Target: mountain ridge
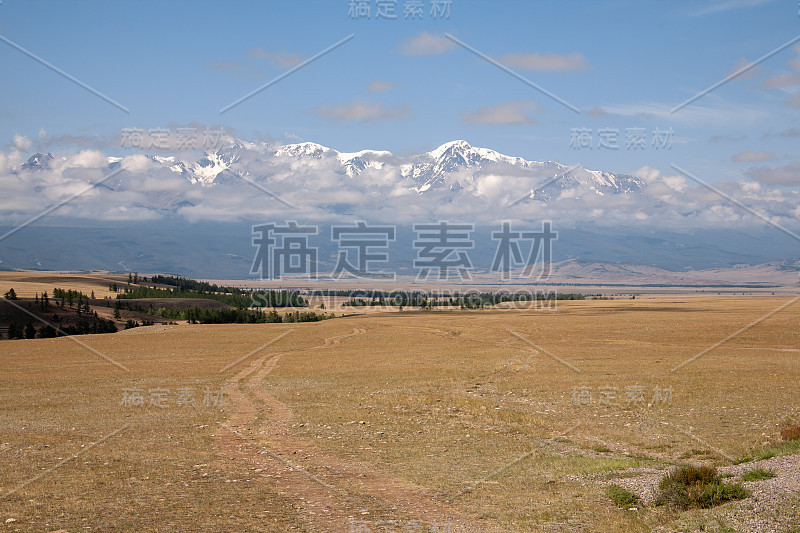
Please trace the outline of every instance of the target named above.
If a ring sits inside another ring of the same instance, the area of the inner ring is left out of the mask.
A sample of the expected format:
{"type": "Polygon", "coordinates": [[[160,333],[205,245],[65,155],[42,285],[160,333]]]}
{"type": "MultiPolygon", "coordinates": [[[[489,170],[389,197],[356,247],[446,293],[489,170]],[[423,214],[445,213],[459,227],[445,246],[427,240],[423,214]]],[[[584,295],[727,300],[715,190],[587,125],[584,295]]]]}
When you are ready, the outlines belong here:
{"type": "MultiPolygon", "coordinates": [[[[271,176],[269,170],[253,171],[257,163],[287,163],[301,169],[327,162],[335,173],[353,178],[370,171],[397,174],[400,178],[398,185],[421,195],[436,191],[455,192],[464,191],[479,196],[484,193],[478,183],[479,179],[486,176],[510,180],[531,180],[529,199],[550,201],[566,191],[579,189],[599,195],[624,194],[640,191],[645,184],[641,179],[627,174],[587,170],[580,166],[571,168],[558,162],[529,160],[516,156],[509,156],[488,148],[475,147],[464,140],[449,141],[428,152],[406,156],[398,156],[388,151],[367,149],[355,152],[344,152],[313,142],[278,145],[250,142],[228,137],[222,147],[193,158],[177,155],[144,155],[156,166],[168,169],[191,184],[206,187],[242,182],[246,180],[269,181],[271,176]],[[549,179],[553,182],[540,190],[535,187],[546,184],[549,179]]],[[[47,169],[57,158],[51,153],[35,153],[20,168],[20,173],[47,169]]],[[[121,157],[107,156],[108,168],[115,168],[123,161],[121,157]]]]}

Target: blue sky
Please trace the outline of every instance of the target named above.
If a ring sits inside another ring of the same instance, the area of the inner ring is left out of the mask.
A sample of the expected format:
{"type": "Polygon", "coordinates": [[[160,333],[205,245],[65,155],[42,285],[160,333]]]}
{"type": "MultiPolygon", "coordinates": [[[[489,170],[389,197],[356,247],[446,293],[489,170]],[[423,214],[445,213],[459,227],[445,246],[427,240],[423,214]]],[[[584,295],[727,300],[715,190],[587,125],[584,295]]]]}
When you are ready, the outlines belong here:
{"type": "Polygon", "coordinates": [[[0,34],[130,109],[127,114],[4,43],[0,43],[0,59],[4,73],[0,89],[0,139],[10,143],[16,134],[32,140],[30,150],[70,151],[92,144],[108,153],[125,152],[111,141],[124,127],[169,128],[195,123],[224,126],[242,138],[288,142],[313,141],[344,151],[381,148],[402,154],[426,151],[454,138],[528,159],[551,160],[616,172],[633,172],[646,165],[667,172],[672,162],[710,181],[754,176],[759,166],[764,183],[791,184],[797,159],[800,77],[800,48],[797,42],[674,114],[670,110],[735,71],[800,35],[798,4],[793,0],[708,0],[688,2],[548,2],[452,0],[449,17],[432,18],[430,0],[424,0],[422,19],[404,19],[405,0],[395,2],[396,20],[377,19],[378,0],[370,1],[370,18],[349,16],[349,0],[266,2],[74,2],[3,0],[0,4],[0,34]],[[220,109],[352,33],[353,39],[225,113],[220,109]],[[579,110],[579,114],[445,38],[445,32],[498,61],[579,110]],[[647,137],[644,150],[625,149],[626,128],[643,128],[647,137]],[[619,149],[598,149],[599,129],[617,130],[619,149]],[[570,147],[571,137],[577,129],[591,130],[592,149],[570,147]],[[655,149],[651,139],[656,128],[673,131],[670,149],[655,149]]]}

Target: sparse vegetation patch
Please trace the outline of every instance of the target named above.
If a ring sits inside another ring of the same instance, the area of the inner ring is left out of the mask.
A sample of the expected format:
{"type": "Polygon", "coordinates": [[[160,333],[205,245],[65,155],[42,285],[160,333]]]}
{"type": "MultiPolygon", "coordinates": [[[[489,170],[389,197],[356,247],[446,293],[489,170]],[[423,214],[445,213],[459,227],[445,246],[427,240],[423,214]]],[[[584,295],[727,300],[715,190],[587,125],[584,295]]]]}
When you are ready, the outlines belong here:
{"type": "Polygon", "coordinates": [[[639,498],[637,495],[618,485],[612,484],[607,487],[606,494],[618,507],[628,509],[638,507],[639,503],[639,498]]]}
{"type": "Polygon", "coordinates": [[[753,481],[760,481],[770,479],[776,476],[774,473],[760,468],[755,468],[750,470],[741,476],[742,481],[748,482],[753,481]]]}
{"type": "Polygon", "coordinates": [[[682,510],[693,508],[710,508],[730,501],[743,499],[749,496],[750,492],[738,483],[725,483],[714,467],[704,466],[685,466],[674,469],[663,478],[659,485],[656,500],[656,505],[669,505],[677,509],[682,510]]]}

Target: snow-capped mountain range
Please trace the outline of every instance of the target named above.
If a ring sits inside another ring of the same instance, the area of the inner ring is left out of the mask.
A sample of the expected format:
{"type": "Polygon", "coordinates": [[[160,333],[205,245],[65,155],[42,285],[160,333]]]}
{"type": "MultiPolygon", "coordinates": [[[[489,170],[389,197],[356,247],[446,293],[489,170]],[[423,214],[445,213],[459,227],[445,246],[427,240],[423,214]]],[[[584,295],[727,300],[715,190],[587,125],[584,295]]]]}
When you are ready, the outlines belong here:
{"type": "MultiPolygon", "coordinates": [[[[541,221],[550,220],[558,233],[561,259],[580,257],[604,261],[644,262],[676,268],[764,262],[787,257],[787,235],[766,224],[754,224],[753,214],[736,206],[730,197],[794,232],[800,218],[800,193],[742,180],[715,183],[725,196],[687,182],[682,176],[664,176],[656,169],[644,167],[633,176],[505,155],[490,149],[472,146],[464,140],[452,141],[426,153],[408,155],[376,150],[345,152],[310,142],[284,145],[243,141],[228,136],[217,149],[204,152],[162,151],[149,155],[134,151],[112,155],[95,149],[77,150],[64,154],[38,153],[26,159],[17,149],[0,159],[0,184],[7,193],[0,207],[5,225],[24,225],[48,206],[49,225],[37,233],[36,252],[27,252],[23,242],[13,264],[36,267],[41,249],[52,253],[52,265],[85,263],[59,263],[74,247],[63,245],[79,226],[97,257],[116,257],[111,265],[94,263],[92,268],[112,268],[119,260],[118,246],[128,246],[137,262],[142,255],[174,256],[176,263],[152,264],[152,270],[185,271],[191,256],[208,272],[230,267],[231,252],[244,270],[251,266],[251,227],[270,222],[302,221],[322,227],[361,220],[395,225],[411,239],[413,224],[434,221],[474,222],[476,240],[488,239],[501,221],[510,220],[515,227],[539,229],[541,221]],[[161,254],[155,254],[153,236],[162,235],[161,254]],[[141,223],[119,240],[120,228],[141,223]],[[106,222],[114,226],[104,233],[97,228],[106,222]],[[230,252],[233,241],[240,247],[230,252]],[[197,255],[203,249],[216,251],[197,255]]],[[[334,248],[322,249],[321,257],[336,257],[334,248]]],[[[10,265],[9,246],[0,261],[10,265]]],[[[405,247],[403,257],[412,259],[414,251],[405,247]]]]}
{"type": "MultiPolygon", "coordinates": [[[[278,168],[301,175],[320,168],[350,179],[361,178],[376,182],[390,180],[392,185],[420,195],[429,195],[437,191],[481,196],[486,194],[488,184],[495,187],[513,183],[515,190],[529,190],[529,199],[549,201],[568,191],[574,194],[610,195],[635,193],[643,188],[644,182],[634,176],[569,167],[553,161],[532,161],[502,154],[490,149],[474,147],[464,140],[448,142],[429,152],[417,155],[397,156],[387,151],[368,150],[346,153],[311,142],[278,146],[229,138],[222,147],[194,159],[182,155],[147,155],[154,167],[165,169],[184,178],[189,184],[201,187],[211,187],[254,181],[269,183],[278,168]]],[[[33,172],[48,168],[58,161],[53,154],[37,153],[20,166],[20,172],[33,172]]],[[[107,157],[108,166],[111,170],[121,164],[122,157],[107,157]]],[[[116,189],[122,186],[108,183],[109,188],[116,189]]]]}

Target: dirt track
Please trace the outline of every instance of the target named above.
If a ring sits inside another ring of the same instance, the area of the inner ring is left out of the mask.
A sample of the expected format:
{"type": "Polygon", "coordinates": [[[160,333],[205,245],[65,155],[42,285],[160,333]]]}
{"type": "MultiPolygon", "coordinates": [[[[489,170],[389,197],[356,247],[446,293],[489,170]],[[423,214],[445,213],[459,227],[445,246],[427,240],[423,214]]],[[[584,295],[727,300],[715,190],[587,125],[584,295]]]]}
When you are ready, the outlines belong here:
{"type": "MultiPolygon", "coordinates": [[[[224,390],[230,401],[231,415],[216,436],[217,450],[224,456],[252,463],[260,480],[292,502],[317,531],[372,531],[375,526],[381,530],[414,531],[429,529],[433,531],[466,532],[489,531],[485,526],[453,509],[425,489],[385,475],[365,465],[324,453],[312,443],[301,440],[290,430],[292,414],[288,407],[267,392],[264,381],[279,362],[282,353],[261,356],[225,383],[224,390]]],[[[338,344],[350,337],[366,333],[365,327],[356,326],[351,333],[324,339],[324,343],[310,349],[324,349],[338,344]]]]}

